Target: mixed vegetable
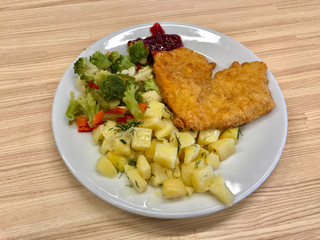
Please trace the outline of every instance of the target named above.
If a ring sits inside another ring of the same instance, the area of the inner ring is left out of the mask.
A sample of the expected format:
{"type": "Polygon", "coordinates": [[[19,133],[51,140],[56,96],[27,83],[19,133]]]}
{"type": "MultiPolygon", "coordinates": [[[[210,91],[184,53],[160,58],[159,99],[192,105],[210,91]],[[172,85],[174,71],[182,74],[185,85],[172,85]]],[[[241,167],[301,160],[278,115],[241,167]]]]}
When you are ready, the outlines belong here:
{"type": "Polygon", "coordinates": [[[239,135],[239,128],[226,129],[222,130],[213,129],[198,131],[177,129],[172,122],[173,115],[169,109],[162,100],[161,93],[156,83],[152,70],[152,55],[161,50],[169,50],[183,45],[178,35],[166,35],[160,25],[156,23],[151,29],[152,36],[144,39],[138,39],[128,42],[127,55],[121,55],[116,51],[104,53],[97,51],[89,58],[81,57],[74,64],[74,71],[78,76],[75,83],[81,94],[76,99],[74,91],[70,93],[70,101],[66,112],[70,125],[75,121],[79,132],[92,132],[93,143],[99,145],[99,151],[102,155],[97,162],[96,167],[99,172],[108,177],[115,177],[118,172],[125,172],[133,187],[138,192],[145,192],[149,183],[154,186],[161,186],[163,197],[168,198],[182,197],[186,195],[191,196],[193,192],[210,192],[225,204],[229,205],[233,204],[234,196],[224,182],[221,176],[216,176],[214,172],[219,166],[221,162],[234,153],[239,135]]]}

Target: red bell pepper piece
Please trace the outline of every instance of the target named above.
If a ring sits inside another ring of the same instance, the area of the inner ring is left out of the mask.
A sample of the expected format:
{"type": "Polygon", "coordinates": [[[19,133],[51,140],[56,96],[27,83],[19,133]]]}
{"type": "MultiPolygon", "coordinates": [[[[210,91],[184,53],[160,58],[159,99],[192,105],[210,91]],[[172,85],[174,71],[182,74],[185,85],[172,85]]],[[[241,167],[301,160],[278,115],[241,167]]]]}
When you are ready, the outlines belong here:
{"type": "Polygon", "coordinates": [[[92,89],[94,88],[95,89],[99,89],[99,85],[96,84],[91,82],[88,82],[88,84],[91,90],[92,89]]]}
{"type": "Polygon", "coordinates": [[[105,113],[107,114],[121,114],[127,111],[126,110],[126,109],[118,107],[114,107],[116,108],[113,108],[110,110],[105,113]]]}
{"type": "Polygon", "coordinates": [[[78,128],[78,132],[92,132],[93,128],[92,128],[88,126],[79,126],[78,128]]]}
{"type": "Polygon", "coordinates": [[[82,117],[83,116],[79,116],[78,115],[76,124],[79,128],[80,127],[88,126],[88,118],[82,117]]]}

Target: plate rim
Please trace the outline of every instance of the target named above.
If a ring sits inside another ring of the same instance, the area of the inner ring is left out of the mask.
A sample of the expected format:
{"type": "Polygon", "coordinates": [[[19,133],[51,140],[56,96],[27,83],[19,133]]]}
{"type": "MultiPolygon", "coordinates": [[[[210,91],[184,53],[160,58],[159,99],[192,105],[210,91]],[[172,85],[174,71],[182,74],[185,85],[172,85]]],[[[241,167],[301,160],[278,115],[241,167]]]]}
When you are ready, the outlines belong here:
{"type": "MultiPolygon", "coordinates": [[[[106,40],[105,38],[111,38],[125,32],[132,30],[136,30],[140,28],[145,28],[155,24],[150,22],[131,26],[114,32],[107,35],[96,41],[78,55],[72,63],[68,67],[61,78],[55,92],[52,107],[52,114],[51,118],[53,134],[57,149],[66,166],[75,178],[88,190],[101,199],[114,206],[123,210],[136,214],[148,217],[167,219],[175,219],[196,217],[217,212],[230,207],[225,206],[221,207],[217,210],[208,212],[208,210],[204,209],[192,212],[184,213],[175,213],[153,212],[148,209],[144,210],[138,209],[122,203],[122,202],[113,200],[113,198],[108,198],[104,195],[99,194],[97,187],[92,181],[84,181],[85,179],[78,175],[71,165],[59,146],[57,132],[55,129],[55,114],[58,95],[58,91],[61,87],[63,80],[76,60],[94,46],[106,40]]],[[[285,99],[278,83],[269,69],[267,70],[275,80],[275,86],[280,93],[280,100],[283,105],[284,127],[284,131],[281,140],[281,144],[276,157],[269,169],[265,173],[253,186],[240,195],[240,197],[234,202],[232,206],[245,199],[259,187],[263,184],[272,172],[280,159],[284,148],[287,136],[288,120],[287,109],[285,99]]],[[[224,34],[205,27],[187,23],[175,22],[157,22],[163,27],[169,26],[190,27],[197,29],[201,29],[218,35],[229,40],[245,49],[256,57],[261,61],[254,53],[241,43],[230,37],[224,34]]]]}

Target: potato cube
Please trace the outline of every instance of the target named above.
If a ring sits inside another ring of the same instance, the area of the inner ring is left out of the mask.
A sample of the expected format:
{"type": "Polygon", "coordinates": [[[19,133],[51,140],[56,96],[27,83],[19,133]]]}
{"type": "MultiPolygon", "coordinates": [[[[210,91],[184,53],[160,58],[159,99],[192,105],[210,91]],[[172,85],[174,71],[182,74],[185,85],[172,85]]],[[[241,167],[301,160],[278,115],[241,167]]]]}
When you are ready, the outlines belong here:
{"type": "Polygon", "coordinates": [[[172,120],[174,116],[173,117],[173,113],[169,110],[169,108],[165,106],[164,109],[162,117],[166,119],[172,120]]]}
{"type": "Polygon", "coordinates": [[[198,135],[198,132],[200,131],[189,129],[191,130],[183,129],[182,128],[182,132],[185,132],[190,134],[190,136],[191,134],[193,138],[196,139],[198,135]]]}
{"type": "Polygon", "coordinates": [[[113,151],[114,149],[114,144],[116,137],[114,134],[113,136],[112,136],[105,138],[104,139],[100,147],[99,148],[99,152],[103,154],[104,154],[108,151],[113,151]]]}
{"type": "Polygon", "coordinates": [[[109,120],[102,125],[101,124],[101,129],[102,135],[105,137],[103,138],[107,138],[114,135],[115,133],[114,129],[116,125],[116,122],[111,120],[109,120]]]}
{"type": "Polygon", "coordinates": [[[151,168],[149,164],[144,155],[140,155],[137,160],[136,166],[139,171],[140,175],[145,179],[146,179],[146,180],[150,178],[151,174],[151,168]]]}
{"type": "Polygon", "coordinates": [[[200,150],[200,145],[196,144],[192,144],[194,145],[189,146],[184,149],[184,163],[186,163],[186,164],[191,162],[197,157],[200,150]]]}
{"type": "Polygon", "coordinates": [[[230,128],[225,130],[219,137],[219,139],[230,138],[231,138],[235,141],[235,145],[236,145],[238,141],[239,135],[240,132],[239,127],[233,127],[235,128],[230,128]]]}
{"type": "Polygon", "coordinates": [[[162,184],[164,180],[168,178],[167,174],[166,173],[166,168],[162,167],[162,166],[154,162],[150,164],[151,170],[151,176],[148,181],[149,181],[150,184],[154,186],[158,186],[162,184]]]}
{"type": "Polygon", "coordinates": [[[154,161],[159,164],[172,170],[174,169],[174,167],[177,155],[177,147],[174,147],[173,145],[162,143],[158,143],[156,146],[155,150],[154,161]]]}
{"type": "Polygon", "coordinates": [[[154,134],[157,139],[161,140],[168,136],[169,136],[173,129],[173,123],[169,120],[164,119],[162,120],[161,120],[164,124],[162,129],[156,130],[154,134]]]}
{"type": "Polygon", "coordinates": [[[167,179],[163,182],[162,189],[162,194],[164,198],[176,198],[185,196],[187,192],[186,188],[182,181],[178,179],[167,179]]]}
{"type": "Polygon", "coordinates": [[[180,178],[181,176],[181,172],[179,159],[177,156],[175,163],[173,171],[173,176],[176,178],[180,178]]]}
{"type": "Polygon", "coordinates": [[[137,151],[143,151],[150,147],[151,145],[152,129],[145,128],[141,128],[135,127],[133,130],[133,138],[131,144],[131,148],[137,151]]]}
{"type": "Polygon", "coordinates": [[[132,165],[126,164],[124,167],[124,172],[127,173],[131,170],[136,168],[136,167],[132,165]]]}
{"type": "Polygon", "coordinates": [[[207,130],[202,130],[199,132],[198,139],[198,144],[203,145],[207,145],[214,142],[214,141],[218,140],[220,134],[220,130],[216,129],[209,129],[207,130]]]}
{"type": "Polygon", "coordinates": [[[188,196],[192,196],[192,195],[194,191],[195,190],[191,187],[186,187],[187,194],[188,196]]]}
{"type": "Polygon", "coordinates": [[[145,150],[145,154],[144,154],[147,159],[149,162],[153,161],[156,145],[156,144],[161,142],[161,141],[156,139],[152,139],[150,147],[145,150]]]}
{"type": "Polygon", "coordinates": [[[190,146],[195,143],[195,141],[191,134],[190,134],[186,132],[179,132],[175,133],[177,143],[179,147],[180,148],[184,148],[190,146]]]}
{"type": "Polygon", "coordinates": [[[204,164],[204,160],[199,160],[195,162],[191,162],[187,164],[185,163],[184,162],[181,166],[181,176],[183,181],[186,186],[188,186],[192,187],[191,177],[193,172],[197,169],[199,168],[203,168],[205,163],[204,164]]]}
{"type": "Polygon", "coordinates": [[[143,122],[140,126],[144,128],[149,128],[153,130],[158,130],[163,128],[165,124],[165,123],[158,118],[145,118],[143,121],[143,122]]]}
{"type": "Polygon", "coordinates": [[[102,126],[101,124],[100,126],[99,126],[92,131],[92,140],[93,144],[97,145],[98,144],[102,142],[104,138],[104,137],[101,130],[102,126]]]}
{"type": "Polygon", "coordinates": [[[106,156],[118,170],[122,172],[123,170],[124,172],[124,167],[127,163],[128,165],[128,161],[126,157],[122,155],[115,154],[114,152],[110,151],[109,151],[106,156]]]}
{"type": "Polygon", "coordinates": [[[235,147],[234,140],[230,138],[224,138],[226,139],[221,139],[216,141],[208,146],[209,151],[212,151],[220,156],[220,161],[222,161],[229,157],[231,155],[236,151],[235,147]]]}
{"type": "Polygon", "coordinates": [[[194,171],[193,172],[191,176],[191,180],[193,188],[194,188],[195,192],[204,192],[208,191],[211,184],[213,180],[214,176],[214,171],[212,167],[213,166],[206,166],[202,168],[199,168],[194,171]]]}
{"type": "Polygon", "coordinates": [[[146,110],[144,114],[144,117],[147,118],[157,118],[161,119],[162,115],[163,115],[164,107],[165,105],[163,103],[156,101],[150,101],[146,110]]]}
{"type": "Polygon", "coordinates": [[[223,176],[215,176],[213,179],[213,181],[209,188],[209,191],[219,200],[223,203],[227,205],[227,206],[231,206],[233,204],[235,196],[234,195],[226,185],[222,177],[223,176]]]}
{"type": "Polygon", "coordinates": [[[146,180],[141,176],[138,169],[136,168],[135,168],[127,171],[126,173],[130,181],[132,186],[134,187],[137,192],[141,193],[147,190],[147,185],[148,185],[146,180]]]}
{"type": "Polygon", "coordinates": [[[96,165],[97,170],[104,175],[110,178],[114,178],[116,176],[117,172],[116,168],[114,166],[108,158],[104,155],[100,157],[97,162],[96,165]]]}
{"type": "Polygon", "coordinates": [[[216,154],[212,152],[210,152],[205,159],[207,164],[210,165],[216,170],[219,168],[220,164],[219,156],[216,154]]]}
{"type": "Polygon", "coordinates": [[[130,138],[126,136],[122,136],[115,139],[114,144],[114,152],[115,154],[128,156],[132,154],[133,152],[133,151],[130,146],[131,139],[130,138]]]}

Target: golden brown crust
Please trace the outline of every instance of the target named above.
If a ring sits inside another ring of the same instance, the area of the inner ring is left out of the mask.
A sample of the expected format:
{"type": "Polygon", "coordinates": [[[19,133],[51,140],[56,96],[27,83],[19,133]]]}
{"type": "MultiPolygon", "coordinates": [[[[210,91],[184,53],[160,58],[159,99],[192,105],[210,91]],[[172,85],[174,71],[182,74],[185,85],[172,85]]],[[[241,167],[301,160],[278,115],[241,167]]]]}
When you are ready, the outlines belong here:
{"type": "Polygon", "coordinates": [[[219,129],[237,126],[253,120],[271,111],[275,106],[268,87],[268,80],[266,74],[267,67],[264,63],[260,62],[245,63],[240,65],[238,62],[234,62],[229,69],[226,69],[216,73],[213,79],[211,78],[212,70],[216,64],[209,63],[204,56],[184,47],[167,52],[159,52],[154,57],[155,62],[153,68],[156,77],[156,81],[159,87],[165,102],[172,110],[175,116],[174,123],[177,127],[199,130],[213,128],[219,129]]]}

